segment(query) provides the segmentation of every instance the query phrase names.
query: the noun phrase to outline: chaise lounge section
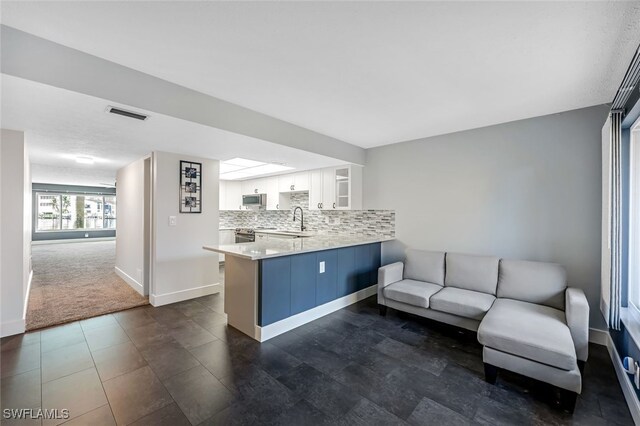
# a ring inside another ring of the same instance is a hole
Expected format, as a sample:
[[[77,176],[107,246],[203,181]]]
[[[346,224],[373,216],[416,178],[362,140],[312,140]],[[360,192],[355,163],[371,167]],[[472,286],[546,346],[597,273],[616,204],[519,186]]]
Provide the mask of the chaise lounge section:
[[[383,315],[388,307],[407,312],[477,332],[478,340],[483,346],[483,359],[485,366],[485,377],[488,382],[495,383],[499,368],[515,372],[553,385],[563,390],[561,402],[564,408],[572,412],[582,387],[581,371],[588,357],[588,329],[589,307],[582,289],[568,287],[564,267],[551,263],[501,259],[493,256],[482,256],[408,249],[405,261],[387,265],[379,268],[378,285],[378,300]]]

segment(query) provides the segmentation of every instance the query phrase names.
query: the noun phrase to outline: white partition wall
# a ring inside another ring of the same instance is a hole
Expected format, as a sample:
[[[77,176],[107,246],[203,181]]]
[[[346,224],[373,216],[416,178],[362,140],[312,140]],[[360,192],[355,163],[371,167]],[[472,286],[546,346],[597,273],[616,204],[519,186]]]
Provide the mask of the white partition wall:
[[[153,152],[152,157],[152,210],[153,222],[151,232],[151,273],[150,304],[158,306],[218,292],[220,291],[218,262],[217,254],[205,251],[201,247],[218,243],[219,211],[219,161],[165,152]],[[181,160],[202,163],[202,213],[179,213],[179,169]]]
[[[23,132],[2,129],[0,137],[0,275],[0,333],[2,337],[24,332],[26,307],[31,279],[31,184],[29,159]]]
[[[150,182],[150,157],[140,159],[118,170],[116,179],[117,185],[117,197],[118,219],[116,223],[116,273],[141,295],[149,295],[149,264],[148,260],[149,246],[149,236],[148,231],[150,227],[149,198],[151,189]]]

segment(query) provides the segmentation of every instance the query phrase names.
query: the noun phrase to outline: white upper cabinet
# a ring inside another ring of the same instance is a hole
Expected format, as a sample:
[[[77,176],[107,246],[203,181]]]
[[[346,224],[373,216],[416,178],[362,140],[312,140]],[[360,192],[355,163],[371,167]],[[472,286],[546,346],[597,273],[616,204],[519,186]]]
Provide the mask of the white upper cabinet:
[[[279,176],[279,183],[278,181],[279,192],[294,192],[309,191],[309,172],[300,172],[298,173],[293,173]]]
[[[339,167],[310,171],[309,210],[354,210],[362,208],[362,167],[349,165]]]
[[[220,210],[242,210],[242,193],[241,182],[233,181],[220,181]]]
[[[259,194],[266,194],[268,191],[268,182],[270,178],[262,178],[258,179],[245,180],[241,182],[242,195]]]
[[[318,210],[321,208],[321,204],[323,200],[322,186],[323,184],[323,170],[314,170],[309,173],[310,186],[309,193],[309,210]]]
[[[219,183],[219,210],[226,210],[226,190],[227,184],[226,186],[227,181],[220,180]]]
[[[321,208],[327,210],[332,210],[337,209],[336,196],[336,169],[332,168],[323,170],[322,191],[322,195]]]
[[[280,193],[279,188],[279,176],[274,176],[272,177],[266,178],[267,210],[290,210],[290,193]]]
[[[220,181],[220,210],[243,210],[242,203],[242,195],[267,194],[267,210],[287,210],[291,209],[290,200],[290,193],[309,191],[309,210],[358,210],[362,208],[362,167],[353,165],[342,166],[288,174],[263,178],[240,181]]]

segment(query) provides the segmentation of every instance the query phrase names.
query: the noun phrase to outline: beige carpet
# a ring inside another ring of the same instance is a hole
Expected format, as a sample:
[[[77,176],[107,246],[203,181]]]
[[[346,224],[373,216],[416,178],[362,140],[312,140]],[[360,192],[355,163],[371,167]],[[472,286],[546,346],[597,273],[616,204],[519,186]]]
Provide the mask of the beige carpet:
[[[32,252],[33,275],[26,319],[28,331],[57,324],[83,319],[147,304],[149,299],[141,296],[119,277],[115,274],[115,241],[98,241],[57,244],[33,245]]]

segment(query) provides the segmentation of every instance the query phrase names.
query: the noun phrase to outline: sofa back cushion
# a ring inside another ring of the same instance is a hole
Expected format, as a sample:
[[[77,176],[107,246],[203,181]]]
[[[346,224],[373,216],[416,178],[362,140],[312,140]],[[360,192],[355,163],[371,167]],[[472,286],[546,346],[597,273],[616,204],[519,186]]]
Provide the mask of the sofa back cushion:
[[[507,260],[503,259],[500,263],[497,297],[506,298],[544,305],[561,310],[565,310],[565,291],[567,286],[566,271],[562,266],[554,263],[536,262],[516,260]]]
[[[447,253],[446,258],[446,272],[445,285],[470,290],[496,295],[496,289],[498,278],[499,258],[492,256],[480,256],[451,253]]]
[[[445,252],[440,252],[412,249],[407,249],[404,270],[404,278],[419,281],[423,281],[444,286],[445,264]]]

